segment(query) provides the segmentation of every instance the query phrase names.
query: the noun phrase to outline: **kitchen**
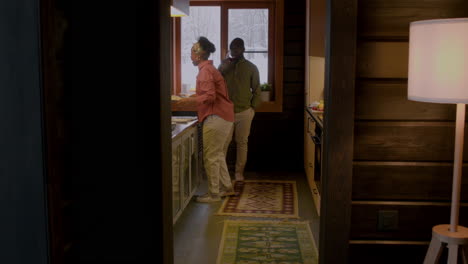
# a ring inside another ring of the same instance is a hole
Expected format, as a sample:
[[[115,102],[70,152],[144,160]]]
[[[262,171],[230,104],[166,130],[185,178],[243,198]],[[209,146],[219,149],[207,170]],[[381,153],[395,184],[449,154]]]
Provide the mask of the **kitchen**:
[[[26,78],[2,78],[2,97],[9,107],[4,113],[2,136],[7,147],[1,149],[5,167],[1,180],[6,179],[4,215],[1,226],[7,252],[0,260],[6,263],[22,263],[30,258],[46,264],[49,255],[52,262],[59,251],[76,253],[80,260],[103,260],[142,263],[143,255],[156,263],[174,263],[172,161],[171,148],[171,77],[167,73],[171,66],[171,35],[170,0],[139,1],[138,17],[122,16],[120,12],[110,12],[108,5],[92,17],[80,12],[76,19],[89,20],[97,34],[76,45],[73,39],[73,49],[89,49],[73,59],[73,83],[65,85],[73,91],[73,122],[73,176],[65,178],[72,187],[64,189],[66,202],[43,195],[46,181],[49,194],[59,185],[46,180],[53,171],[41,166],[55,162],[40,144],[23,144],[31,138],[41,137],[40,106],[40,63],[31,62],[50,53],[40,54],[37,32],[41,24],[31,9],[38,1],[11,1],[2,3],[6,27],[15,29],[0,31],[4,39],[13,40],[5,51],[4,70],[13,67]],[[428,249],[432,226],[449,221],[455,106],[446,104],[432,104],[409,101],[407,95],[409,23],[418,20],[468,16],[468,2],[464,0],[391,0],[327,0],[325,57],[323,135],[321,142],[320,220],[319,263],[421,263]],[[252,127],[249,170],[277,173],[295,169],[305,176],[307,166],[304,149],[306,134],[318,133],[306,121],[307,65],[324,64],[319,59],[306,61],[306,1],[284,2],[283,53],[274,59],[282,60],[282,91],[274,84],[274,103],[267,104],[269,112],[258,112]],[[467,225],[467,173],[465,168],[462,183],[460,225]],[[78,214],[66,215],[70,220],[60,222],[59,211],[50,211],[53,202]],[[55,230],[66,230],[73,238],[72,244],[62,244],[65,237]],[[131,22],[138,22],[138,41],[134,41],[135,32]],[[129,3],[124,3],[119,11],[130,12]],[[102,18],[103,14],[114,15],[114,19]],[[25,118],[25,113],[34,113],[34,118]],[[310,211],[314,210],[314,201],[310,200]],[[83,3],[84,9],[90,11],[88,3]],[[62,131],[50,129],[60,136]],[[50,104],[59,108],[65,104]],[[115,90],[120,84],[123,92]],[[305,181],[302,187],[311,188]],[[122,43],[127,38],[132,44]],[[320,101],[320,96],[310,102]]]
[[[301,129],[304,142],[300,144],[304,157],[294,158],[303,162],[315,203],[320,206],[321,226],[320,238],[327,237],[319,243],[320,257],[338,264],[348,253],[350,260],[373,263],[381,256],[393,256],[397,259],[400,254],[411,254],[407,262],[417,261],[425,254],[430,236],[430,227],[445,219],[431,220],[426,218],[406,219],[405,215],[411,210],[419,210],[435,216],[436,199],[448,200],[450,191],[449,179],[437,184],[442,178],[437,175],[451,175],[445,163],[442,167],[432,165],[409,153],[423,149],[435,149],[432,144],[445,128],[438,120],[452,121],[454,117],[441,113],[454,112],[450,106],[426,104],[408,101],[406,94],[408,31],[409,23],[415,20],[467,16],[466,2],[460,1],[404,4],[402,0],[391,3],[383,0],[377,2],[365,1],[337,4],[329,12],[337,12],[335,16],[328,18],[319,14],[304,18],[310,26],[305,32],[320,32],[320,19],[332,19],[333,30],[321,34],[331,42],[323,51],[314,46],[314,37],[306,48],[306,38],[293,34],[301,26],[296,12],[285,12],[284,46],[284,63],[290,63],[283,72],[289,79],[284,81],[282,114],[262,113],[263,117],[255,120],[259,124],[253,131],[251,143],[264,140],[268,133],[278,135],[288,135],[288,147],[282,146],[283,142],[272,139],[252,148],[258,150],[255,160],[262,162],[261,148],[277,147],[264,153],[288,153],[288,155],[271,155],[268,160],[275,161],[280,157],[288,160],[299,152],[295,144],[297,129]],[[416,147],[409,143],[421,137],[416,135],[420,129],[424,129],[425,123],[418,123],[418,118],[433,123],[434,136]],[[391,178],[399,186],[413,186],[419,181],[423,182],[423,187],[407,190],[408,194],[393,193],[387,186]],[[387,229],[379,224],[387,212],[395,215],[389,216],[400,226]],[[432,158],[428,161],[443,162],[447,160],[443,153],[450,153],[451,143],[440,145],[441,155]],[[310,55],[302,71],[296,50],[304,49]],[[325,116],[308,108],[324,99]],[[321,174],[327,178],[319,180],[312,170],[317,170],[316,159],[321,160]],[[299,105],[302,109],[303,117],[300,123],[292,112],[298,111]],[[402,132],[401,138],[393,138],[385,130]],[[314,126],[321,123],[324,127],[321,139]],[[310,14],[320,9],[320,1],[310,1],[311,6],[316,5]],[[436,184],[441,195],[437,198],[430,195]],[[411,172],[419,168],[426,173],[412,176]],[[388,145],[377,145],[380,139],[395,143]],[[320,144],[322,151],[316,152],[311,148]],[[325,86],[324,91],[307,88]],[[297,168],[297,164],[291,160],[289,168]],[[363,256],[366,249],[376,253]],[[446,204],[438,209],[445,212],[448,208]],[[417,10],[421,14],[415,17],[412,10]],[[395,111],[391,110],[395,104],[401,106]],[[269,163],[281,167],[279,161]],[[387,250],[397,250],[395,254],[389,254]],[[303,88],[304,98],[298,95]],[[421,223],[421,228],[411,229]],[[402,19],[399,14],[408,14]],[[429,201],[423,205],[418,201]],[[397,170],[394,175],[389,169]],[[402,230],[415,230],[408,233]],[[289,8],[285,2],[285,11]],[[288,129],[283,130],[284,123]]]
[[[294,171],[299,173],[303,171],[303,137],[304,91],[305,14],[304,9],[306,2],[303,6],[286,3],[283,8],[282,1],[260,1],[255,4],[250,2],[245,6],[251,9],[237,9],[243,12],[252,12],[265,10],[257,16],[264,16],[264,22],[256,21],[263,24],[263,31],[257,35],[266,35],[265,39],[257,39],[258,44],[255,49],[250,49],[247,45],[246,58],[252,60],[259,67],[261,83],[271,83],[272,89],[269,99],[265,99],[256,111],[249,140],[249,153],[246,171],[254,173],[275,174],[282,172]],[[177,78],[177,64],[174,71],[176,76],[173,80],[175,84],[175,92],[171,96],[173,101],[178,101],[178,96],[184,97],[193,92],[195,78],[197,70],[189,60],[180,66],[195,73],[186,74],[180,71],[180,82]],[[227,44],[234,36],[230,34],[208,37],[218,28],[227,28],[229,32],[237,29],[233,26],[238,26],[239,22],[233,24],[228,22],[226,26],[210,23],[214,28],[207,32],[208,38],[213,41],[219,51],[212,54],[215,66],[223,58],[227,50]],[[175,25],[180,25],[180,32],[173,30],[176,34],[172,39],[175,44],[179,38],[180,45],[185,47],[174,51],[174,60],[183,60],[184,54],[178,54],[184,52],[186,57],[191,46],[196,40],[198,36],[191,34],[189,39],[184,41],[184,31],[187,36],[187,30],[189,17],[175,18]],[[209,7],[215,12],[227,13],[235,11],[243,2],[231,3],[227,2],[220,7]],[[177,109],[177,103],[173,102],[172,108],[173,120],[177,118],[187,118],[195,112],[186,111],[195,109]],[[186,201],[182,206],[176,205],[175,231],[180,230],[176,223],[180,218],[183,223],[187,217],[180,213],[181,208],[185,206],[189,213],[194,209]],[[192,7],[190,11],[193,16],[199,16],[197,8],[206,8],[196,1],[191,1]],[[311,208],[307,214],[317,215],[312,199],[308,198],[307,206]],[[228,165],[232,165],[235,148],[230,148],[228,155]],[[288,157],[273,155],[279,151],[290,153]],[[302,173],[304,181],[303,187],[310,193],[307,181]],[[255,40],[244,34],[244,40],[248,43]],[[313,227],[318,234],[319,221],[315,221]],[[178,171],[184,171],[184,168],[174,171],[172,176],[179,175]],[[276,15],[283,9],[285,18]],[[277,137],[288,137],[288,141],[278,140]],[[225,38],[226,45],[216,44]],[[184,74],[192,76],[184,82]],[[247,21],[248,17],[248,16],[238,21]],[[208,19],[207,14],[201,18]],[[175,245],[180,244],[176,238]],[[203,220],[194,220],[200,222]]]

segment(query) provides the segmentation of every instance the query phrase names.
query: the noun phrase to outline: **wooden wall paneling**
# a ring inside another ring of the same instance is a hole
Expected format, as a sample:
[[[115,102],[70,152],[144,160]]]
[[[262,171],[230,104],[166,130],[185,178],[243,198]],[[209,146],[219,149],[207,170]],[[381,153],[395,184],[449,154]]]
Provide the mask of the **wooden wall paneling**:
[[[291,69],[285,68],[284,73],[284,81],[285,83],[294,82],[304,82],[304,74],[305,74],[303,69]]]
[[[442,161],[453,162],[454,138],[454,123],[450,122],[356,122],[355,129],[354,160],[357,161]],[[464,152],[468,154],[468,144],[464,144]],[[468,132],[465,128],[465,138]],[[463,160],[468,160],[467,154]]]
[[[303,41],[289,41],[285,43],[285,45],[284,54],[289,56],[294,55],[299,56],[297,55],[302,55],[304,54],[305,44]]]
[[[284,65],[288,67],[289,68],[298,68],[303,69],[304,67],[304,53],[303,51],[298,55],[289,55],[284,57]],[[284,92],[286,88],[287,87],[283,87]]]
[[[454,104],[444,104],[419,102],[408,100],[407,95],[407,84],[406,80],[386,81],[374,81],[359,80],[356,86],[356,109],[355,118],[358,120],[416,120],[439,121],[444,120],[451,121],[455,121],[455,110],[456,108]]]
[[[287,96],[283,96],[283,108],[286,109],[291,109],[293,110],[297,108],[297,105],[299,105],[303,104],[304,98],[304,96],[302,95],[289,95]]]
[[[303,108],[304,62],[299,60],[299,58],[304,58],[304,48],[301,50],[294,50],[290,55],[286,49],[282,50],[284,55],[282,68],[283,76],[283,111],[279,113],[275,113],[257,112],[253,121],[249,138],[249,155],[246,167],[246,171],[279,170],[302,170],[303,148],[304,143],[302,134],[303,128]],[[290,44],[297,47],[297,43],[304,42],[305,14],[305,1],[301,5],[296,2],[286,1],[284,4],[285,12],[284,29],[284,33],[283,46]],[[235,155],[235,148],[227,158],[233,169]],[[287,138],[288,140],[278,142],[277,138]],[[294,15],[294,21],[287,20]],[[299,26],[297,20],[303,20]]]
[[[365,41],[358,43],[357,56],[357,76],[363,78],[407,78],[408,64],[408,42],[386,42]]]
[[[449,222],[449,205],[451,194],[455,109],[454,105],[416,102],[407,99],[407,80],[409,25],[411,21],[468,16],[468,0],[432,0],[428,1],[414,0],[360,0],[358,4],[358,13],[357,26],[358,33],[356,81],[353,179],[352,186],[352,197],[353,201],[349,263],[400,263],[422,263],[428,247],[432,226]],[[399,228],[393,231],[377,231],[378,210],[399,210]],[[462,200],[468,199],[468,179],[463,177]],[[463,216],[462,225],[467,223],[468,208],[465,203],[460,212]],[[435,202],[447,202],[443,205]],[[465,153],[468,148],[465,143]]]
[[[293,83],[284,83],[284,87],[283,96],[292,95],[299,95],[303,96],[304,90],[304,83],[302,82],[297,82]]]
[[[292,41],[300,41],[304,42],[305,40],[304,28],[302,27],[293,27],[285,29],[284,40],[285,43]],[[289,22],[287,21],[284,22],[287,23]],[[287,24],[285,25],[287,28]],[[304,18],[305,17],[301,18],[304,19]],[[286,50],[287,49],[283,50],[286,51]]]
[[[408,200],[431,201],[450,201],[452,189],[453,163],[447,162],[444,163],[440,162],[354,162],[353,171],[353,200],[397,200],[401,201]],[[468,165],[464,165],[463,170],[461,200],[468,201]]]
[[[429,1],[413,0],[359,0],[358,32],[360,36],[367,36],[385,38],[408,38],[409,34],[409,26],[410,22],[421,20],[432,19],[460,17],[468,17],[468,1],[464,0],[433,0]]]
[[[351,231],[350,238],[359,240],[363,239],[378,240],[403,240],[426,241],[430,240],[432,233],[432,227],[439,224],[448,224],[450,221],[450,202],[439,203],[433,202],[397,202],[393,201],[385,202],[354,202],[352,204],[351,224],[353,227]],[[378,230],[379,210],[394,210],[398,211],[398,221],[396,230]],[[460,213],[460,225],[465,226],[468,224],[468,204],[462,202]]]
[[[326,27],[326,0],[310,0],[310,18],[309,31],[310,41],[308,49],[309,56],[325,57]]]
[[[409,264],[422,263],[428,247],[429,243],[408,241],[350,241],[350,257],[348,263],[351,264],[405,264]]]

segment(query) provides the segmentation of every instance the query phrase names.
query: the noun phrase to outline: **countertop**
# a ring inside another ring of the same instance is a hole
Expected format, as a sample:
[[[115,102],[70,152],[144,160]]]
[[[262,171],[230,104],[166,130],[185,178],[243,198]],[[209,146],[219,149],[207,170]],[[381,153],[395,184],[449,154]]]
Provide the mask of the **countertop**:
[[[194,120],[186,122],[177,122],[175,123],[175,127],[172,131],[172,140],[173,140],[182,135],[183,135],[184,131],[189,128],[193,126],[196,126],[198,122],[198,120],[196,117],[190,116],[174,116],[173,115],[172,120],[179,118],[179,119],[182,118],[190,119],[194,118]],[[174,122],[171,123],[174,124]]]
[[[316,112],[311,109],[309,108],[311,107],[306,107],[306,110],[308,113],[321,128],[323,129],[323,112]]]

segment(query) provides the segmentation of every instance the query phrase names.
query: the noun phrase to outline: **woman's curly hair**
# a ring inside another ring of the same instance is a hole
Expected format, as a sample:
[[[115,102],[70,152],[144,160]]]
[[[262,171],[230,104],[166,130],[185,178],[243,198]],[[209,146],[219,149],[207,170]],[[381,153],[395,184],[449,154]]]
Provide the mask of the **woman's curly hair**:
[[[211,42],[205,37],[201,36],[200,38],[199,36],[198,42],[201,48],[204,52],[204,56],[206,60],[210,55],[210,54],[215,52],[216,50],[215,45]]]

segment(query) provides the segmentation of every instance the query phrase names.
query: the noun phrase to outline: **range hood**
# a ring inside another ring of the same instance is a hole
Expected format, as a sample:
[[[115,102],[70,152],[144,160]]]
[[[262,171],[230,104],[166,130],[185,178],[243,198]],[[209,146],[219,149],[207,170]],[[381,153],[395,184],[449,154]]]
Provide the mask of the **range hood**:
[[[190,5],[189,4],[189,0],[171,0],[171,7],[170,13],[171,11],[171,17],[177,17],[188,16],[189,14],[189,9]]]

